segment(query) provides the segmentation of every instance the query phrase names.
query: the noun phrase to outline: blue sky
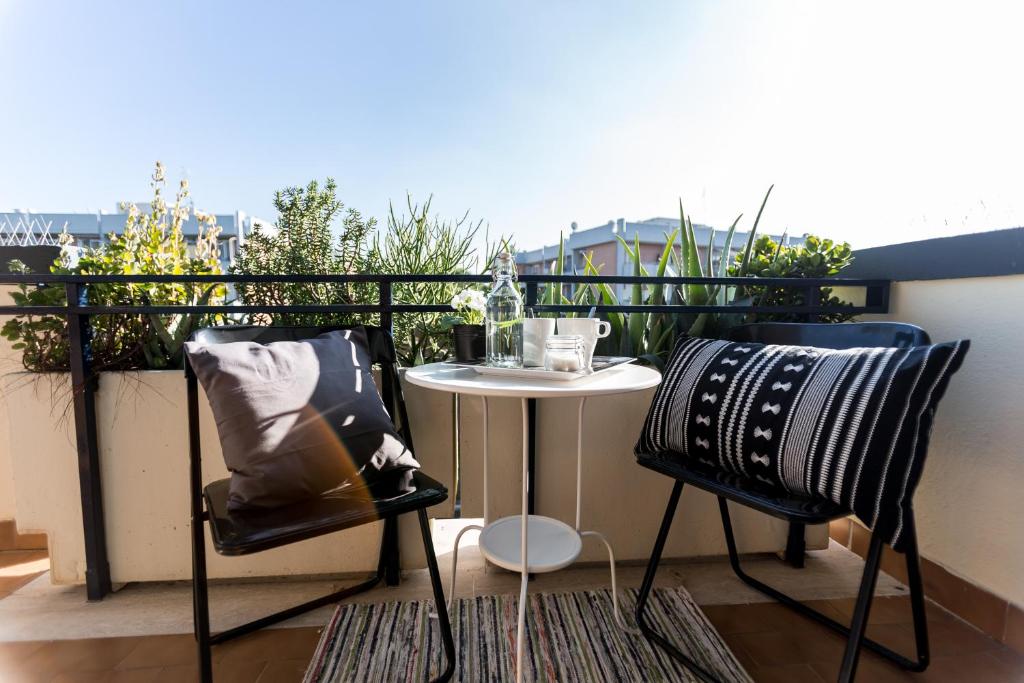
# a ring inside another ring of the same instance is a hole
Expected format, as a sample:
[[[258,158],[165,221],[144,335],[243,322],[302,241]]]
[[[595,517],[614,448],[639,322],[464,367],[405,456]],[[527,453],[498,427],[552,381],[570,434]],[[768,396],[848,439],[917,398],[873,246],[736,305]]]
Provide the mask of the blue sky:
[[[166,163],[170,178],[189,177],[197,206],[212,211],[243,210],[270,219],[273,190],[330,175],[338,181],[345,203],[382,220],[389,202],[434,195],[438,213],[483,218],[494,232],[514,233],[521,248],[550,243],[572,220],[587,228],[621,216],[631,220],[672,214],[681,195],[697,221],[723,227],[742,211],[750,221],[768,184],[777,184],[763,226],[771,231],[814,232],[864,246],[1024,224],[1022,94],[1017,29],[1024,17],[1011,3],[910,3],[688,2],[128,3],[0,0],[0,135],[0,209],[112,210],[118,200],[148,198],[147,176],[155,159]]]

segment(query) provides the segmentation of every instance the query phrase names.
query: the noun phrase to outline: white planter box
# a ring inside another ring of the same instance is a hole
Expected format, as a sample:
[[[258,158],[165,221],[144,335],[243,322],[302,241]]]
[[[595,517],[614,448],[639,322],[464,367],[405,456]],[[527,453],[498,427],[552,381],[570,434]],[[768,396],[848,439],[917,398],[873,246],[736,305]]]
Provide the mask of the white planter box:
[[[113,582],[180,580],[191,577],[188,507],[188,461],[184,379],[181,371],[103,374],[97,398],[99,441],[109,559]],[[8,443],[0,442],[0,464],[9,458],[12,481],[0,482],[0,492],[13,487],[15,516],[20,530],[48,533],[54,583],[84,584],[85,559],[73,420],[58,414],[71,399],[68,376],[15,373],[5,377]],[[621,400],[611,397],[587,400],[583,513],[584,526],[606,533],[621,561],[643,561],[648,557],[672,482],[637,466],[631,453],[653,391]],[[210,576],[216,578],[367,572],[376,567],[380,525],[371,525],[247,557],[227,558],[208,551]],[[575,403],[570,399],[541,400],[538,408],[537,507],[541,513],[571,521],[575,513]],[[426,472],[454,489],[452,397],[409,385],[405,388],[417,457]],[[491,512],[495,517],[518,512],[521,480],[521,425],[518,400],[491,402]],[[688,488],[665,553],[671,557],[725,553],[715,498]],[[480,401],[463,399],[461,442],[465,516],[481,516]],[[786,525],[756,513],[736,510],[737,538],[744,552],[777,551],[785,545]],[[227,477],[208,404],[200,398],[204,480]],[[415,518],[406,516],[401,526],[403,566],[424,566]],[[603,560],[603,548],[587,543],[581,560]],[[827,533],[817,528],[809,534],[809,547],[824,547]],[[433,516],[451,516],[451,501],[431,510]]]

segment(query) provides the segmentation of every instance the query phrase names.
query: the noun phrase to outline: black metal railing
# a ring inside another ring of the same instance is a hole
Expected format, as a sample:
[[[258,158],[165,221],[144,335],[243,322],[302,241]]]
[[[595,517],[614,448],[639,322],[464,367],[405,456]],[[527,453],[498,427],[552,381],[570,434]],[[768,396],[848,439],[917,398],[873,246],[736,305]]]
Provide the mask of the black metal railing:
[[[70,369],[85,542],[87,595],[90,600],[100,600],[112,590],[106,544],[94,393],[97,386],[91,367],[91,315],[187,314],[363,314],[379,316],[379,325],[391,331],[395,314],[452,312],[448,303],[412,304],[393,301],[394,284],[410,283],[483,283],[491,281],[487,275],[421,275],[405,274],[313,275],[100,275],[0,274],[0,285],[18,285],[64,287],[67,302],[63,305],[31,306],[0,305],[0,315],[63,315],[69,323]],[[852,315],[888,313],[890,285],[889,280],[828,278],[720,278],[558,275],[523,275],[518,278],[525,288],[525,305],[540,313],[598,312],[686,314],[690,313],[777,314],[798,315],[810,321],[831,312]],[[378,296],[375,304],[279,305],[105,305],[89,303],[89,286],[116,283],[241,284],[246,283],[377,284]],[[555,305],[540,303],[540,287],[556,285],[716,285],[728,287],[766,287],[803,291],[804,304],[779,306],[750,303],[719,305],[635,305],[631,304]],[[816,305],[822,287],[863,289],[865,304],[853,306]]]

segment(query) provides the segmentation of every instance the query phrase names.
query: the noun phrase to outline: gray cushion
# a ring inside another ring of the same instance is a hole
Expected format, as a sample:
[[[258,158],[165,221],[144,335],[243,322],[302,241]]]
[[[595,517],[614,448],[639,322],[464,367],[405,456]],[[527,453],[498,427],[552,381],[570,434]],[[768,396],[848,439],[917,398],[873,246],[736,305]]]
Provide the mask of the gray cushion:
[[[187,343],[187,357],[206,393],[215,419],[226,466],[232,472],[228,508],[233,510],[274,507],[314,497],[343,486],[358,486],[385,476],[396,483],[396,494],[419,465],[397,434],[373,382],[365,329],[360,327],[327,333],[308,340],[269,343],[237,342],[215,344]]]

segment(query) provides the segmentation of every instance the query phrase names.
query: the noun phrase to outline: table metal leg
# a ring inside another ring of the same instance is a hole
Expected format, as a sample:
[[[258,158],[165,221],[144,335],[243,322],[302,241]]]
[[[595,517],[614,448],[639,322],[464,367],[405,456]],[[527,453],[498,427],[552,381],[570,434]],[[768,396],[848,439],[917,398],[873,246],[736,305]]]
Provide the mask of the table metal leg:
[[[615,560],[612,548],[609,542],[600,532],[592,531],[582,531],[579,535],[599,538],[604,544],[608,553],[611,577],[611,588],[613,604],[613,610],[617,624],[625,631],[639,634],[640,631],[629,627],[622,616],[617,597],[617,584]]]
[[[616,569],[614,555],[611,545],[602,533],[594,531],[581,531],[582,470],[583,433],[583,420],[586,401],[586,395],[580,398],[578,409],[577,456],[577,487],[575,528],[582,538],[589,536],[599,538],[605,546],[608,553],[611,577],[611,586],[614,612],[616,621],[623,630],[639,633],[627,626],[621,614],[618,603]]]
[[[484,486],[483,505],[483,516],[485,525],[490,521],[488,492],[489,488],[488,471],[489,449],[488,416],[488,400],[486,396],[482,396],[483,430],[483,482]]]
[[[453,552],[451,578],[449,594],[447,605],[450,616],[454,602],[459,547],[462,536],[469,531],[482,531],[484,527],[479,525],[470,525],[460,530],[455,539]]]
[[[522,399],[523,460],[521,520],[521,585],[518,609],[516,672],[517,683],[521,683],[523,679],[525,644],[525,630],[527,599],[527,591],[529,578],[528,569],[528,545],[529,497],[530,484],[528,473],[530,454],[529,434],[531,422],[528,399]]]
[[[529,514],[536,514],[535,503],[536,494],[535,485],[536,455],[536,421],[537,399],[531,398],[527,399],[528,415],[528,458],[526,474],[528,481],[528,510]]]
[[[580,530],[581,524],[582,460],[583,417],[586,400],[586,396],[582,396],[579,401],[578,410],[577,451],[577,474],[576,509],[575,528],[578,533]]]

